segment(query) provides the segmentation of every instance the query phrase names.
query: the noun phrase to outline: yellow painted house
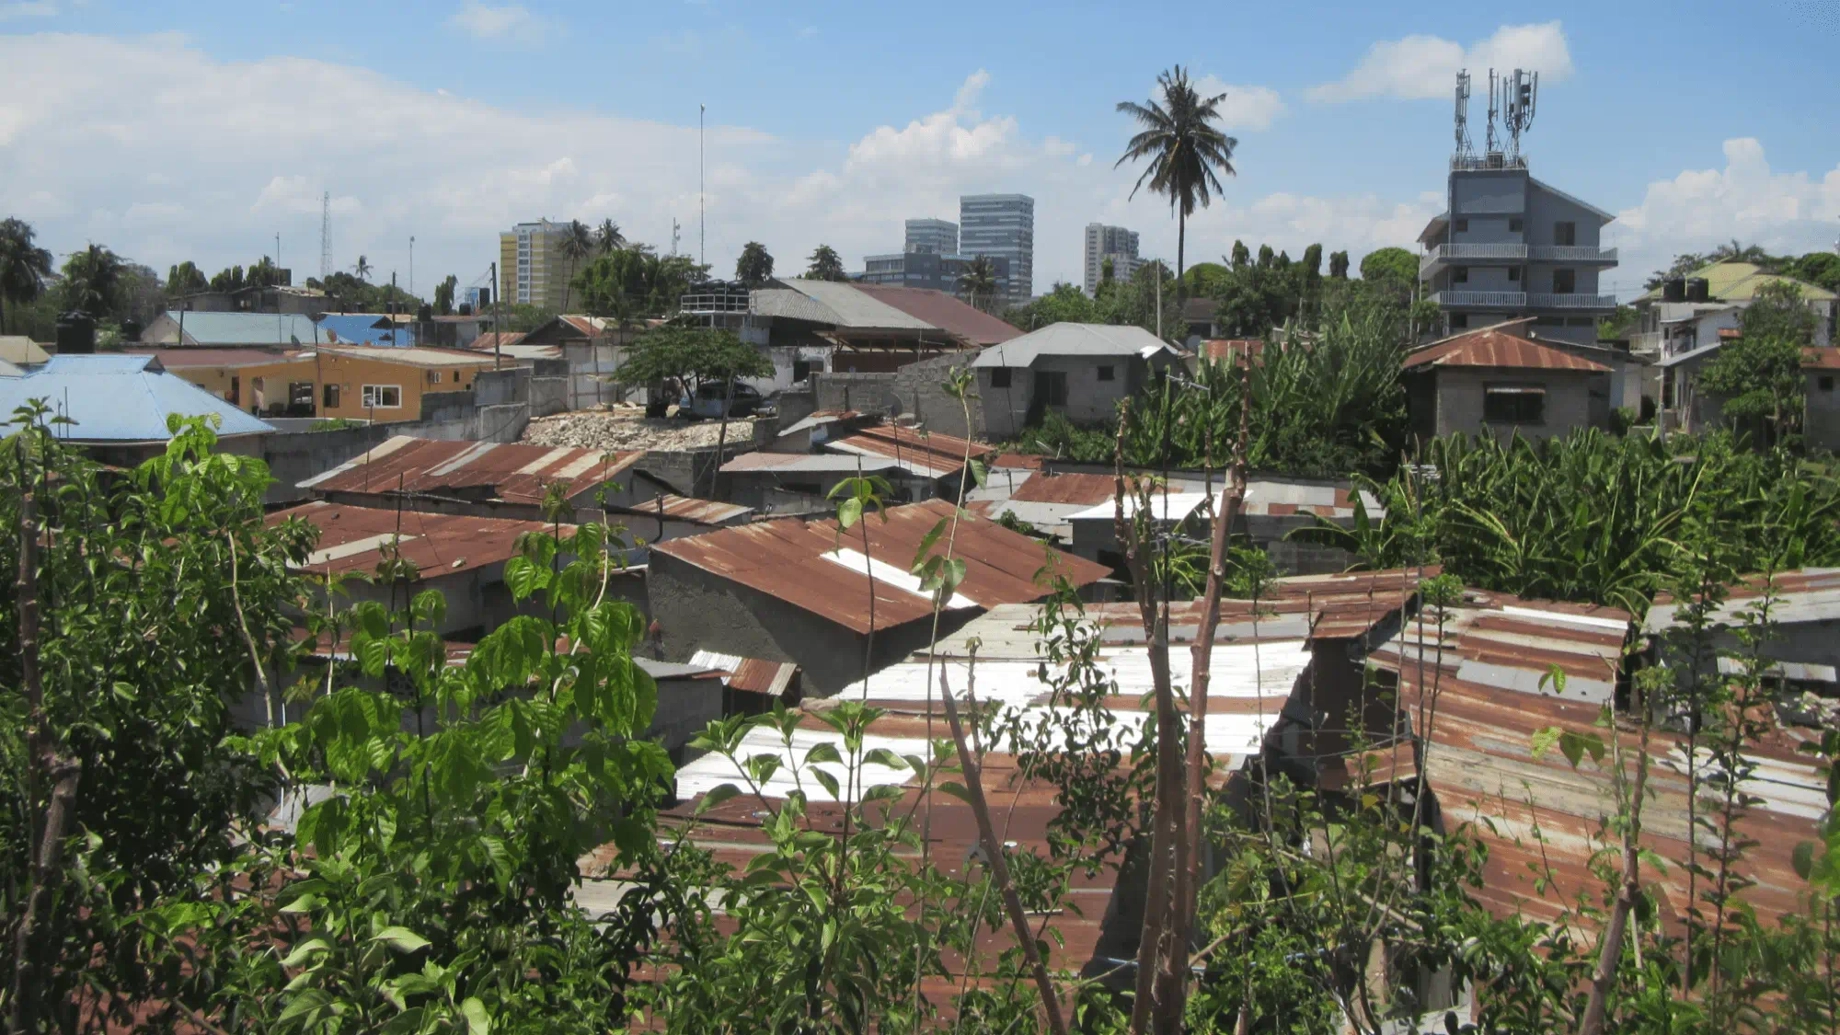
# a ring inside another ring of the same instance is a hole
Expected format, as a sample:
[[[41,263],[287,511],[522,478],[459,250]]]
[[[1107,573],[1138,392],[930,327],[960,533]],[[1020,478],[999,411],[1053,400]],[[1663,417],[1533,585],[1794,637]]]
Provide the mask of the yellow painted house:
[[[391,422],[421,419],[423,394],[470,390],[479,371],[493,369],[494,357],[455,350],[415,347],[322,347],[317,350],[290,350],[171,348],[136,351],[158,355],[165,369],[240,407],[265,416],[340,418]]]

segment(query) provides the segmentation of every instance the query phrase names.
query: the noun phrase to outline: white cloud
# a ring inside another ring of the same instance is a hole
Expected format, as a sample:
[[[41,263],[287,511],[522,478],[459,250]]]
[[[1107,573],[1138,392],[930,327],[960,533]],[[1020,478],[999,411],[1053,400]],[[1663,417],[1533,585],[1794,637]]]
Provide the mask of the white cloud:
[[[1315,102],[1340,102],[1376,97],[1410,99],[1450,97],[1456,72],[1467,67],[1478,79],[1478,94],[1486,89],[1486,75],[1490,67],[1505,73],[1517,68],[1540,72],[1542,82],[1557,82],[1569,77],[1574,70],[1564,31],[1559,21],[1545,23],[1502,27],[1491,36],[1466,48],[1458,43],[1431,35],[1411,35],[1401,39],[1374,43],[1358,65],[1340,80],[1312,87],[1306,95]]]
[[[487,40],[513,40],[523,42],[535,42],[543,36],[547,24],[520,4],[492,6],[477,0],[469,0],[466,4],[448,20],[450,25],[478,39]]]
[[[45,35],[0,39],[0,211],[34,222],[45,245],[62,254],[93,239],[158,269],[189,259],[208,269],[249,262],[270,250],[278,231],[295,266],[315,272],[322,192],[333,193],[333,262],[346,268],[363,252],[383,275],[408,272],[407,238],[414,234],[419,289],[451,271],[471,283],[498,257],[498,231],[534,218],[616,219],[633,239],[668,247],[673,216],[682,226],[682,248],[697,251],[697,128],[581,111],[507,109],[402,83],[363,69],[295,58],[218,62],[181,37],[110,38]],[[978,111],[990,75],[980,70],[940,92],[944,109],[865,129],[847,144],[782,139],[750,128],[710,124],[707,133],[707,257],[723,273],[746,240],[765,241],[784,269],[797,270],[817,243],[832,244],[853,267],[866,255],[898,249],[907,216],[956,216],[960,193],[1021,190],[1037,198],[1036,289],[1080,275],[1081,227],[1094,219],[1140,229],[1146,253],[1174,256],[1174,224],[1163,201],[1148,194],[1126,201],[1137,174],[1092,157],[1095,142],[1028,134],[1013,115]],[[1299,253],[1311,241],[1356,252],[1411,240],[1436,203],[1366,197],[1316,199],[1285,194],[1248,200],[1229,182],[1230,195],[1190,222],[1190,260],[1219,257],[1237,236]],[[122,154],[184,156],[180,166],[122,164]]]
[[[1668,264],[1675,253],[1704,251],[1735,238],[1746,244],[1758,244],[1773,252],[1799,253],[1831,247],[1840,221],[1840,164],[1817,179],[1805,171],[1777,172],[1771,169],[1760,141],[1746,137],[1726,140],[1723,145],[1724,169],[1685,170],[1673,178],[1649,183],[1641,203],[1619,212],[1617,220],[1606,228],[1611,243],[1619,247],[1621,266],[1616,279],[1632,281]]]
[[[1268,129],[1275,120],[1287,113],[1287,107],[1278,91],[1268,87],[1227,84],[1214,75],[1205,75],[1195,82],[1195,88],[1204,98],[1226,93],[1226,98],[1220,102],[1218,110],[1227,131],[1260,131]]]

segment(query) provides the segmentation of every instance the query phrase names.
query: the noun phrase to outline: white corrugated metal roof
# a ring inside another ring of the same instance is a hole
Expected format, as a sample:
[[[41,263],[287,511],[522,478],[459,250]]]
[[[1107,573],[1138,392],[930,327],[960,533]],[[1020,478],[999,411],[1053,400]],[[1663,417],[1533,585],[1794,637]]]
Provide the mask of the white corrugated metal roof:
[[[1106,325],[1061,322],[1056,323],[983,350],[971,365],[978,367],[1030,367],[1042,356],[1133,357],[1147,358],[1159,352],[1177,355],[1176,350],[1149,332],[1135,325]]]

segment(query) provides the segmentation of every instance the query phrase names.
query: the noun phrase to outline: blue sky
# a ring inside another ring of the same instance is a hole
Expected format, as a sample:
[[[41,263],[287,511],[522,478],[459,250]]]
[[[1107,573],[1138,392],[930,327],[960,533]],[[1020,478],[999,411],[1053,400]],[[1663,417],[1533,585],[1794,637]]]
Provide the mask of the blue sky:
[[[495,255],[495,229],[529,217],[615,219],[634,236],[667,247],[673,215],[696,251],[696,105],[708,103],[708,260],[725,273],[743,241],[760,238],[789,271],[819,242],[834,244],[853,268],[865,253],[898,248],[902,217],[954,214],[960,191],[1023,191],[1037,197],[1036,289],[1078,276],[1080,227],[1097,219],[1141,230],[1146,252],[1174,257],[1174,224],[1153,198],[1126,202],[1134,175],[1110,168],[1129,130],[1114,102],[1147,97],[1158,71],[1177,61],[1223,88],[1239,151],[1225,197],[1191,225],[1189,261],[1218,257],[1236,236],[1298,252],[1311,241],[1356,252],[1410,241],[1437,204],[1450,143],[1450,72],[1520,63],[1543,70],[1540,110],[1525,145],[1537,175],[1620,216],[1608,231],[1626,262],[1609,280],[1625,292],[1674,251],[1737,237],[1792,251],[1831,246],[1840,232],[1840,137],[1832,114],[1840,3],[1759,0],[1738,13],[1728,4],[1560,4],[1513,10],[1483,5],[1190,4],[1128,10],[1119,4],[566,3],[433,0],[417,3],[0,1],[0,213],[30,219],[54,252],[98,241],[160,269],[188,257],[211,269],[267,253],[281,232],[284,264],[317,272],[320,192],[332,193],[334,265],[349,266],[360,252],[406,280],[411,234],[419,288],[450,271],[476,281]]]

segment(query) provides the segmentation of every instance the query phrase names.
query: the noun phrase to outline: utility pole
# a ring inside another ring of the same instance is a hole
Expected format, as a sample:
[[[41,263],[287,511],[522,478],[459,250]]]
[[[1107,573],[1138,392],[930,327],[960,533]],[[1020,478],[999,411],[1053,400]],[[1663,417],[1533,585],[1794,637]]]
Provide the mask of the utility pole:
[[[271,289],[275,290],[277,314],[277,345],[285,345],[284,334],[284,322],[281,317],[281,309],[279,287],[281,259],[281,236],[278,231],[275,236],[275,251],[274,268],[271,274]],[[258,304],[260,300],[258,295]]]
[[[408,295],[414,296],[413,263],[413,252],[415,239],[412,234],[409,238]]]
[[[491,296],[493,308],[493,321],[495,370],[499,369],[502,363],[501,349],[503,330],[499,315],[500,291],[497,261],[491,263]]]
[[[704,162],[705,158],[704,137],[704,128],[706,105],[699,103],[699,264],[706,265],[706,227],[704,193]]]

